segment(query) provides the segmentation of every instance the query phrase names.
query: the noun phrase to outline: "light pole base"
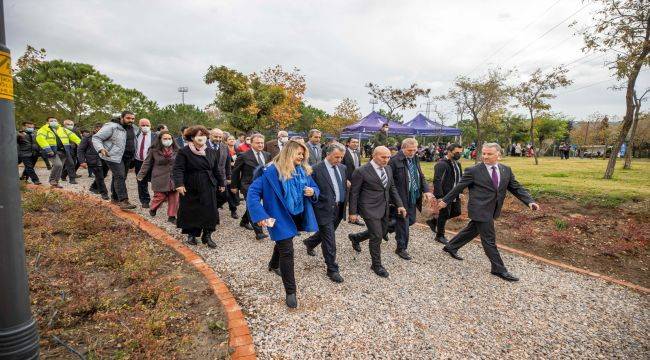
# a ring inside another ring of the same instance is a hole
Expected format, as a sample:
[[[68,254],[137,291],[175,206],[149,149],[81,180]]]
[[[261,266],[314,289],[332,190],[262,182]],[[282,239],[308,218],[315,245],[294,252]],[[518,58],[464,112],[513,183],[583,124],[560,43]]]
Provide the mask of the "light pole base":
[[[38,359],[39,355],[39,338],[37,326],[33,318],[30,318],[29,322],[10,328],[4,329],[0,329],[0,359],[5,360],[15,360]]]

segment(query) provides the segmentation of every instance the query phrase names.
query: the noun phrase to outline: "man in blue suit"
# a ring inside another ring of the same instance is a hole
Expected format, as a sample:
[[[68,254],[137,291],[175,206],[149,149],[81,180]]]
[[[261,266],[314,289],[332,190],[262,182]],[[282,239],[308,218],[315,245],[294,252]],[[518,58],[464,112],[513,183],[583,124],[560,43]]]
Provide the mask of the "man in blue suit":
[[[341,221],[345,217],[346,201],[346,166],[341,164],[346,148],[341,144],[336,142],[329,145],[326,158],[313,167],[312,178],[320,190],[317,202],[313,205],[319,229],[316,233],[303,241],[307,248],[307,255],[316,256],[314,249],[320,244],[327,268],[327,276],[333,281],[337,283],[343,282],[336,259],[336,249],[335,232]]]

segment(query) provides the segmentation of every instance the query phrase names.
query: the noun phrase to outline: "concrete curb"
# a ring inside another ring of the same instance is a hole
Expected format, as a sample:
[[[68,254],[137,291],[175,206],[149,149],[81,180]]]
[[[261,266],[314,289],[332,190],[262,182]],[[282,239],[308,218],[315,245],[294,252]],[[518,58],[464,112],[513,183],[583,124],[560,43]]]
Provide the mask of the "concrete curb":
[[[502,250],[525,257],[546,264],[558,267],[568,271],[579,273],[583,275],[589,276],[615,284],[626,287],[641,293],[646,294],[650,293],[650,288],[646,288],[642,286],[634,284],[624,280],[618,279],[605,275],[580,268],[557,261],[544,258],[527,252],[502,245],[497,244],[497,247]],[[430,229],[428,225],[420,223],[416,223],[415,225],[428,229]],[[458,233],[446,230],[446,233],[455,235]],[[481,242],[478,238],[473,241]]]
[[[43,191],[54,190],[67,196],[80,196],[100,206],[108,207],[116,216],[133,224],[153,237],[174,250],[193,266],[205,277],[216,296],[223,306],[227,319],[229,346],[235,350],[230,355],[230,359],[245,360],[257,359],[252,336],[249,328],[239,305],[227,286],[218,276],[203,260],[199,255],[163,230],[136,213],[121,210],[118,206],[109,203],[93,196],[85,195],[62,189],[49,189],[31,184],[26,186],[29,190]]]

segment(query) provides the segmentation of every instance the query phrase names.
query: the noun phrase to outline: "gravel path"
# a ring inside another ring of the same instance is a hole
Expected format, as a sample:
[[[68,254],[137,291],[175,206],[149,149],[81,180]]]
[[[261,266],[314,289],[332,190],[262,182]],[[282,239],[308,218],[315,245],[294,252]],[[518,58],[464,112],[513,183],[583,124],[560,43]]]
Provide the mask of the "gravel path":
[[[215,250],[200,245],[195,249],[229,286],[243,309],[250,326],[259,359],[352,359],[513,358],[603,358],[650,359],[650,303],[648,297],[619,286],[535,262],[504,252],[502,256],[510,271],[522,279],[517,283],[508,283],[489,274],[489,264],[479,244],[473,243],[459,251],[466,261],[459,262],[444,254],[428,229],[413,227],[409,251],[414,259],[406,262],[394,254],[394,239],[382,245],[384,266],[391,273],[388,280],[372,274],[367,242],[360,255],[353,251],[347,238],[347,233],[361,231],[361,227],[343,223],[337,231],[339,264],[345,283],[335,284],[325,276],[325,268],[319,248],[317,257],[307,256],[301,241],[307,235],[295,240],[299,309],[289,311],[284,304],[284,294],[280,278],[266,270],[273,245],[271,241],[255,241],[253,233],[243,229],[222,209],[221,224],[213,237],[218,245]],[[165,211],[162,207],[152,221],[182,240],[178,230],[166,222]],[[80,169],[79,185],[61,184],[76,191],[85,192],[89,184],[86,172]],[[132,172],[129,176],[129,196],[137,202],[137,192]],[[47,171],[43,168],[38,174],[46,179]],[[150,218],[145,210],[137,209],[140,213]]]

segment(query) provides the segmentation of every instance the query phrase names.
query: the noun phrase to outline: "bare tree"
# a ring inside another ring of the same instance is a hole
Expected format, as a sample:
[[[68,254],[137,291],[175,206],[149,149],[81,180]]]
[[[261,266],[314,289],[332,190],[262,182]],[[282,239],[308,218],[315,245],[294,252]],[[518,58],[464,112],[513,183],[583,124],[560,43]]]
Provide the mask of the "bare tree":
[[[638,125],[641,106],[642,101],[644,101],[646,96],[650,91],[650,87],[644,91],[644,93],[638,98],[635,90],[634,94],[635,110],[633,123],[630,132],[629,136],[629,140],[627,148],[625,155],[624,169],[631,169],[632,155],[634,144],[634,139],[636,134],[636,130]]]
[[[604,176],[605,179],[611,179],[615,169],[616,160],[621,147],[633,123],[635,109],[634,92],[638,75],[642,67],[650,65],[650,59],[648,55],[650,51],[650,5],[648,1],[642,0],[590,0],[601,5],[593,15],[595,24],[577,32],[583,36],[585,44],[584,51],[589,52],[605,52],[612,51],[616,53],[616,57],[609,65],[616,78],[627,82],[625,97],[626,101],[626,111],[611,153]]]
[[[410,87],[402,89],[389,86],[382,86],[373,83],[369,83],[365,85],[369,90],[368,94],[372,96],[373,98],[387,107],[387,113],[389,118],[394,119],[395,112],[401,109],[415,108],[417,98],[421,96],[428,96],[430,89],[419,88],[415,82]]]
[[[524,107],[528,111],[530,118],[530,135],[531,147],[533,148],[535,165],[539,164],[538,157],[539,147],[535,148],[534,138],[535,119],[541,111],[549,110],[551,106],[546,100],[556,97],[550,92],[559,87],[564,87],[569,85],[573,82],[566,77],[567,69],[561,66],[555,68],[548,73],[544,73],[539,68],[533,72],[528,80],[519,84],[514,94],[519,104]]]
[[[506,85],[506,81],[511,72],[503,72],[499,69],[491,69],[486,78],[473,79],[463,76],[456,78],[454,85],[445,97],[454,101],[457,105],[458,109],[464,108],[466,112],[471,115],[476,127],[477,135],[477,151],[480,151],[483,143],[481,128],[481,123],[487,119],[493,111],[506,105],[511,95],[511,89]],[[478,163],[479,156],[475,159]]]

